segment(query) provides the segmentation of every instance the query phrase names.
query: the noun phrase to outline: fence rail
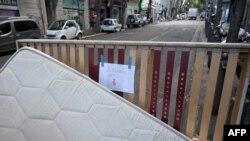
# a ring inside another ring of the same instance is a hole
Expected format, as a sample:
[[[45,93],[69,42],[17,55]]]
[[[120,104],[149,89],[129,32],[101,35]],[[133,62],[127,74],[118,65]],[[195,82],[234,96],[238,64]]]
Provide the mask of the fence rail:
[[[227,44],[213,43],[159,42],[125,41],[92,41],[84,40],[80,41],[72,40],[68,41],[56,40],[17,40],[17,48],[28,46],[35,48],[59,60],[93,79],[98,82],[100,56],[103,55],[105,62],[122,64],[127,64],[130,56],[132,59],[132,64],[136,67],[135,84],[135,93],[131,94],[116,92],[116,93],[142,108],[171,126],[190,137],[202,141],[206,140],[221,141],[223,136],[223,128],[224,124],[239,124],[242,113],[249,78],[250,68],[250,45],[246,44],[235,44],[229,43]],[[227,62],[226,69],[222,70],[221,63],[221,57],[227,53]],[[236,71],[240,59],[243,64],[241,69],[239,81],[237,81]],[[219,99],[218,114],[212,114],[212,110],[216,99]],[[211,53],[211,64],[209,70],[207,67],[207,53]],[[220,82],[223,87],[221,92],[216,91],[216,87]],[[210,122],[213,117],[217,120],[214,123],[215,129]],[[225,77],[221,79],[220,71],[224,71]],[[231,97],[235,98],[234,103]]]

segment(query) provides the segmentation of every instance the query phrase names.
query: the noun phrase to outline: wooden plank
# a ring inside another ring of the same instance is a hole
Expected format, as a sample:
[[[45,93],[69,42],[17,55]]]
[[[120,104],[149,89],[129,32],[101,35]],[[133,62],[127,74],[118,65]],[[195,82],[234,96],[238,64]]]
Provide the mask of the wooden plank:
[[[130,49],[130,56],[132,59],[132,64],[130,64],[135,66],[136,64],[136,47],[131,46]],[[128,94],[128,100],[132,103],[134,103],[134,94]]]
[[[173,127],[177,130],[179,131],[180,129],[182,117],[183,106],[184,96],[186,85],[187,73],[189,58],[189,51],[183,51],[181,55],[180,69],[178,79],[177,94],[175,108],[174,126]]]
[[[84,48],[81,44],[81,46],[79,46],[79,71],[84,74],[84,71],[85,67],[84,69],[85,64],[85,60],[84,59],[85,56],[84,53],[85,55]]]
[[[169,109],[170,107],[171,93],[173,77],[174,62],[175,56],[175,51],[168,51],[167,57],[166,68],[165,77],[164,94],[163,99],[162,112],[162,116],[161,120],[166,123],[168,123]]]
[[[118,64],[124,64],[124,63],[125,49],[122,48],[118,49]],[[116,92],[119,96],[123,97],[123,92]]]
[[[188,116],[187,120],[186,135],[190,137],[191,138],[193,137],[194,129],[196,121],[197,109],[198,102],[200,90],[202,74],[203,70],[203,66],[206,52],[204,49],[200,49],[198,48],[197,50],[195,62],[193,76],[192,85],[191,90],[189,103]]]
[[[238,52],[234,50],[230,50],[230,52],[228,58],[228,62],[230,62],[230,65],[227,65],[225,77],[222,93],[221,97],[219,110],[217,118],[213,140],[214,141],[221,141],[223,136],[223,128],[226,121],[229,107],[230,99],[233,85],[233,81],[235,76],[236,67],[238,58]]]
[[[150,112],[151,115],[156,116],[157,110],[157,106],[158,92],[159,82],[160,66],[161,56],[161,52],[162,51],[156,50],[154,52],[154,57],[153,61],[154,59],[153,65],[152,78],[151,95]]]
[[[22,45],[22,47],[27,47],[29,45],[26,43],[21,43]]]
[[[49,45],[51,44],[46,44],[48,43],[44,44],[45,52],[47,55],[50,55],[50,46]]]
[[[151,98],[152,84],[153,67],[154,61],[154,51],[153,49],[149,49],[150,53],[149,52],[150,56],[149,61],[148,71],[149,69],[148,73],[147,77],[148,75],[148,92],[149,92],[146,99],[147,101],[146,109],[150,114],[150,108]]]
[[[40,43],[36,43],[36,46],[39,51],[42,51],[42,44]]]
[[[242,71],[240,75],[240,78],[238,86],[235,97],[235,101],[232,113],[232,115],[231,119],[230,124],[238,124],[240,123],[240,119],[242,112],[241,108],[242,109],[245,102],[246,91],[247,91],[249,80],[250,64],[250,54],[249,52],[242,66]]]
[[[22,44],[18,41],[16,41],[16,48],[17,50],[21,48],[22,48],[21,45]]]
[[[140,66],[141,64],[140,69],[140,75],[139,90],[139,106],[143,109],[145,110],[146,98],[146,91],[147,73],[148,57],[148,48],[146,48],[141,50],[141,61]]]
[[[35,44],[33,43],[29,43],[29,47],[34,48],[35,48]]]
[[[108,63],[114,63],[114,59],[115,55],[114,57],[115,51],[113,46],[108,46]],[[118,60],[118,64],[123,64],[125,62],[123,62],[121,63],[121,57],[123,60],[124,61],[124,54],[121,54],[121,49],[119,49],[118,52],[118,59],[116,58]],[[113,91],[113,92],[122,97],[123,97],[123,92],[119,91]]]
[[[75,69],[76,68],[75,59],[76,61],[75,54],[75,44],[71,44],[69,45],[70,49],[70,66]]]
[[[202,117],[201,122],[199,138],[198,140],[203,141],[207,140],[207,138],[209,127],[211,116],[212,109],[213,105],[214,98],[216,86],[216,83],[218,75],[219,68],[220,66],[221,50],[212,53],[211,65],[209,71],[208,82],[205,97],[205,101],[203,109]]]
[[[52,44],[53,53],[53,57],[58,60],[58,49],[57,44]]]
[[[67,55],[66,48],[66,44],[60,44],[61,48],[61,52],[62,62],[65,64],[67,64]]]
[[[97,61],[98,60],[96,65],[95,66],[94,59],[94,48],[89,48],[89,77],[97,82],[99,82],[99,65],[100,59],[101,57],[99,56],[103,55],[104,51],[104,49],[102,48],[98,48],[98,57]]]

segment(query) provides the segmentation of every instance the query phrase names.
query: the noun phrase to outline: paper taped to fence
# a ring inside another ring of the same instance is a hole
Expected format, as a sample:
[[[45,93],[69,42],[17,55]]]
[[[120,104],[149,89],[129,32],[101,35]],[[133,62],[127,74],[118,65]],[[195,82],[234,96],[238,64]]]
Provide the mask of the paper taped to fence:
[[[124,92],[129,93],[134,93],[134,82],[135,66],[128,67],[128,65],[115,64],[107,63],[103,63],[103,66],[100,61],[99,82],[99,83],[111,90]]]

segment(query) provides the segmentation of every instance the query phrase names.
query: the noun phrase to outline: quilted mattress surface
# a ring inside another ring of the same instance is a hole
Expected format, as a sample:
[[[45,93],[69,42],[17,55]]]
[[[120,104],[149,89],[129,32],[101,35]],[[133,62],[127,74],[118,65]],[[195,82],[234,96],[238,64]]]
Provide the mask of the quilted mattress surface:
[[[7,62],[0,71],[0,141],[184,141],[189,140],[188,138],[174,129],[122,98],[113,93],[87,77],[37,50],[29,48],[24,48],[17,51]]]

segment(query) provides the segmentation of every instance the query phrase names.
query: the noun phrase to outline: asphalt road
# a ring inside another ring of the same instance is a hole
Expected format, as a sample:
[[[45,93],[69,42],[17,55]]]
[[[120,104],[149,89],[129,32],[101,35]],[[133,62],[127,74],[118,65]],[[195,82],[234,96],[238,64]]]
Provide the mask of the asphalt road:
[[[160,22],[157,24],[150,24],[140,28],[136,27],[132,28],[126,28],[126,30],[121,32],[111,33],[89,38],[87,39],[94,40],[116,40],[135,41],[169,41],[184,42],[197,41],[201,41],[201,39],[196,35],[199,34],[200,29],[203,28],[204,30],[204,22],[198,21],[191,21],[183,20],[181,21],[174,21]]]
[[[126,28],[124,31],[115,33],[111,33],[95,36],[87,39],[90,40],[115,40],[136,41],[168,41],[185,42],[189,42],[191,41],[195,42],[199,42],[203,41],[206,42],[205,38],[203,35],[204,26],[204,22],[198,21],[192,21],[183,20],[179,21],[172,21],[160,22],[156,24],[150,24],[140,28],[134,27],[136,28]],[[5,53],[1,53],[0,56],[0,69],[3,65],[10,57],[14,52],[9,52]]]

